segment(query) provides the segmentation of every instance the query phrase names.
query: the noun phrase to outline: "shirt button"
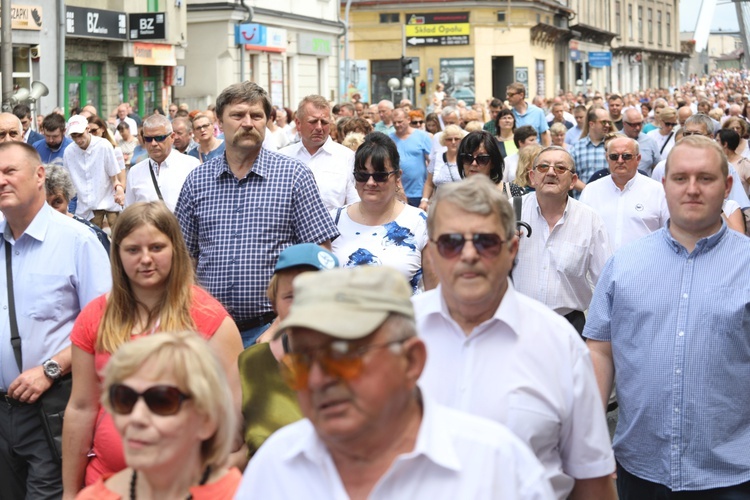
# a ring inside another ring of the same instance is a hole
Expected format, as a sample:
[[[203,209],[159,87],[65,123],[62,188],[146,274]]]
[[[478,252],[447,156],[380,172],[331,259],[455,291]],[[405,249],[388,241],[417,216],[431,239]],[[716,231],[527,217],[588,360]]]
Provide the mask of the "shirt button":
[[[682,336],[680,337],[684,336],[684,331],[680,331],[678,334],[678,336]]]
[[[675,372],[676,374],[680,374],[681,373],[681,369],[676,369]]]
[[[4,305],[3,308],[5,310],[7,310],[7,305]]]
[[[18,256],[19,254],[20,256],[20,252],[18,251],[16,251],[15,254],[16,255]]]
[[[683,296],[684,299],[687,299],[688,298],[688,294],[686,293],[684,293]]]

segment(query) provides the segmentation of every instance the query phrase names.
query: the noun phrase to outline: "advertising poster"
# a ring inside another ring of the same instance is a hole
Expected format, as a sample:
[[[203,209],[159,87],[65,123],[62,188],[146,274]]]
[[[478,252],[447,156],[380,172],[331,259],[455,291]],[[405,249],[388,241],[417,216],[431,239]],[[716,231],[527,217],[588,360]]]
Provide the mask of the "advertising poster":
[[[369,75],[369,60],[349,60],[349,65],[347,69],[345,66],[345,61],[341,61],[340,90],[341,102],[350,102],[353,95],[356,93],[360,94],[360,101],[370,102],[368,89]],[[344,88],[346,84],[345,72],[348,71],[349,81],[348,88]]]
[[[475,104],[475,91],[474,58],[444,58],[440,60],[440,80],[443,84],[448,95],[458,100],[464,100],[468,106]]]

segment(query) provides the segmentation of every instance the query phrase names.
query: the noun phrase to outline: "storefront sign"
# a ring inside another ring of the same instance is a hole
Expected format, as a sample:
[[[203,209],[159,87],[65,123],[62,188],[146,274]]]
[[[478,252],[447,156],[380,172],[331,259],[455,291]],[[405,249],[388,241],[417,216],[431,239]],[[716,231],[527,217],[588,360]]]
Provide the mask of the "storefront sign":
[[[266,27],[266,51],[281,52],[286,51],[288,43],[287,42],[287,29],[270,27]]]
[[[592,67],[604,67],[611,66],[612,60],[612,52],[589,52],[589,65]]]
[[[446,93],[457,100],[464,100],[468,106],[475,103],[474,58],[451,58],[449,59],[440,59],[440,81],[443,83]]]
[[[245,50],[255,50],[259,51],[280,53],[285,51],[287,47],[286,30],[279,28],[271,28],[255,23],[236,25],[235,30],[235,43],[238,45],[244,45]]]
[[[468,12],[452,13],[406,14],[406,43],[411,46],[444,45],[468,45],[470,31],[469,16]]]
[[[130,25],[129,36],[130,40],[162,40],[166,38],[166,32],[165,13],[161,12],[159,13],[145,13],[129,14],[129,27]]]
[[[309,55],[330,56],[332,53],[332,48],[334,44],[331,38],[302,33],[298,33],[298,45],[297,52],[300,54]]]
[[[42,10],[41,6],[11,5],[11,26],[13,30],[30,30],[39,31],[42,27]]]
[[[144,43],[134,42],[134,64],[138,65],[161,66],[176,66],[176,62],[175,49],[173,45],[161,44]]]
[[[66,6],[66,32],[68,36],[118,40],[127,40],[127,14],[123,12]]]

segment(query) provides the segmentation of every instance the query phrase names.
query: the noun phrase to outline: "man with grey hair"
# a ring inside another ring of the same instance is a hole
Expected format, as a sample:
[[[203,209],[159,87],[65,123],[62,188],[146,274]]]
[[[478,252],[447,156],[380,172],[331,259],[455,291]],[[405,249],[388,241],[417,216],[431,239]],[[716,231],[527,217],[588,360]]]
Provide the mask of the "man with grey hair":
[[[309,95],[300,102],[295,117],[296,130],[300,137],[300,142],[289,145],[279,150],[281,154],[297,159],[306,165],[312,172],[318,187],[322,201],[329,211],[359,201],[359,196],[356,190],[353,174],[354,168],[354,151],[334,141],[330,136],[331,120],[331,110],[329,102],[321,95]]]
[[[428,171],[434,171],[436,163],[436,158],[442,156],[447,150],[447,146],[441,144],[442,130],[433,135],[431,149],[428,161]],[[450,125],[459,125],[460,119],[460,111],[456,108],[452,106],[445,106],[442,110],[439,116],[443,129]]]
[[[465,180],[442,185],[432,199],[427,220],[430,242],[428,252],[440,281],[438,288],[413,297],[418,331],[428,347],[429,356],[419,384],[422,390],[440,403],[503,423],[531,447],[544,466],[557,499],[611,500],[615,499],[611,475],[615,465],[604,415],[588,350],[574,328],[563,318],[539,302],[517,292],[509,277],[519,247],[514,210],[500,190],[485,176],[472,176]]]
[[[198,143],[193,139],[193,129],[191,121],[188,118],[176,116],[171,120],[173,132],[172,138],[173,140],[173,148],[179,152],[185,154],[189,154],[194,149],[198,147]]]
[[[294,299],[288,317],[279,325],[287,332],[289,351],[280,362],[283,378],[297,394],[304,419],[276,431],[252,458],[236,494],[238,498],[456,498],[549,499],[553,496],[541,465],[524,444],[505,427],[495,422],[441,406],[422,393],[417,383],[427,355],[424,342],[416,336],[410,288],[399,271],[385,267],[362,266],[351,269],[335,269],[299,275],[294,281]]]
[[[4,112],[0,114],[0,142],[24,142],[23,129],[20,119],[12,113]]]
[[[162,200],[170,210],[174,211],[182,187],[189,173],[201,163],[192,156],[182,154],[173,148],[173,125],[165,115],[155,114],[146,118],[143,122],[143,140],[148,153],[148,158],[138,163],[131,168],[127,176],[125,195],[125,206],[138,202],[144,202]]]
[[[529,174],[530,184],[536,190],[522,197],[522,219],[529,224],[532,230],[519,246],[518,262],[513,271],[513,283],[518,291],[543,303],[565,318],[581,333],[585,324],[584,312],[588,309],[597,281],[606,261],[612,254],[606,227],[595,210],[567,195],[577,179],[573,159],[567,150],[555,145],[542,150],[537,157]]]
[[[643,116],[639,109],[629,108],[623,112],[622,131],[626,136],[637,141],[639,145],[641,159],[637,168],[650,174],[655,166],[660,160],[660,153],[657,145],[653,138],[650,137],[642,132],[643,126]]]
[[[184,184],[175,210],[190,254],[197,264],[196,273],[200,284],[224,305],[242,333],[244,346],[249,347],[270,326],[275,317],[265,292],[280,252],[287,247],[299,243],[317,243],[330,249],[330,241],[340,235],[333,220],[325,209],[312,173],[301,162],[262,147],[271,106],[267,92],[257,84],[247,81],[231,85],[222,91],[216,101],[216,114],[225,136],[226,152],[204,163],[189,174]]]
[[[660,184],[647,176],[638,173],[640,158],[638,142],[628,137],[616,137],[607,144],[606,154],[610,175],[589,183],[581,194],[580,201],[588,205],[599,214],[608,230],[610,243],[614,251],[628,243],[654,232],[664,225],[669,217],[664,191]]]
[[[375,124],[374,130],[389,135],[395,131],[392,121],[392,112],[394,108],[394,104],[389,100],[381,100],[377,106],[377,111],[380,118],[380,121]]]

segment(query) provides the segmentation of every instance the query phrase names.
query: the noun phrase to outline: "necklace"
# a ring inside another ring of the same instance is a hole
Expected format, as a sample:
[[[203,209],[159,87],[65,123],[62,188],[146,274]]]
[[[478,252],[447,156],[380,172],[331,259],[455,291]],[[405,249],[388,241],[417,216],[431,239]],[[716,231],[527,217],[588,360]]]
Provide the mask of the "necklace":
[[[134,469],[131,477],[130,488],[130,500],[136,500],[137,471]],[[205,468],[198,486],[204,485],[207,481],[210,475],[211,469],[210,465]],[[186,500],[193,500],[192,492],[186,498]]]

